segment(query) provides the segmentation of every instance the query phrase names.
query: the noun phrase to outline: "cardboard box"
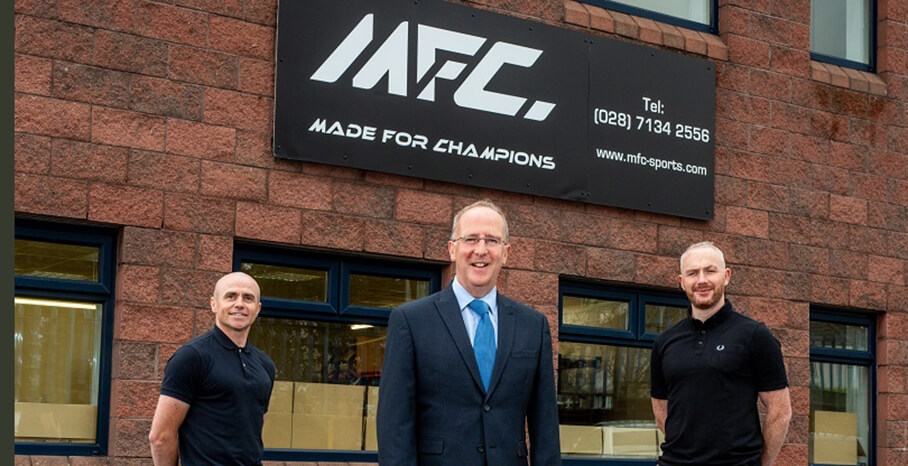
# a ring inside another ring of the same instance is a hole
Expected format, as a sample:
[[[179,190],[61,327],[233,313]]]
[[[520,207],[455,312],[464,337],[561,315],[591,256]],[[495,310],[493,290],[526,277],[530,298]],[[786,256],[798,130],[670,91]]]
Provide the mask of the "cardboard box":
[[[363,445],[364,427],[363,411],[365,391],[363,386],[310,383],[295,383],[294,404],[292,419],[292,429],[291,448],[346,450],[361,450]]]
[[[94,441],[96,437],[97,409],[96,405],[44,403],[16,402],[14,409],[14,434],[17,439],[65,439],[80,442]]]
[[[601,456],[603,451],[603,432],[600,427],[592,426],[566,425],[560,425],[560,432],[561,452],[567,454]]]
[[[268,413],[284,413],[288,414],[292,413],[293,405],[294,387],[294,383],[289,381],[275,381],[271,395]]]
[[[634,428],[612,427],[602,427],[603,433],[603,453],[607,455],[643,457],[649,457],[653,458],[657,457],[659,453],[657,428]]]
[[[289,413],[269,412],[265,416],[262,434],[263,443],[265,448],[291,448],[292,428],[292,414],[288,412]]]
[[[809,422],[809,430],[811,434],[809,445],[809,459],[811,463],[815,463],[839,465],[857,465],[858,442],[857,437],[857,413],[824,411],[816,410],[810,413]]]
[[[378,401],[379,387],[369,386],[367,389],[365,437],[365,450],[370,451],[377,451],[377,427],[376,422]]]

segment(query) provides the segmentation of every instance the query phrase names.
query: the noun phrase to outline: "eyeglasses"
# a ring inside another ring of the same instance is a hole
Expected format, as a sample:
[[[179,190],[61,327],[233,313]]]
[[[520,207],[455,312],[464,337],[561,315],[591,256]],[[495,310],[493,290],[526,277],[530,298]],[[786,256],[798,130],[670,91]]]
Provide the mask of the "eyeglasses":
[[[501,246],[506,244],[503,239],[492,237],[486,237],[466,236],[453,239],[452,241],[460,241],[464,244],[471,247],[478,246],[480,242],[485,242],[486,247],[493,248]]]

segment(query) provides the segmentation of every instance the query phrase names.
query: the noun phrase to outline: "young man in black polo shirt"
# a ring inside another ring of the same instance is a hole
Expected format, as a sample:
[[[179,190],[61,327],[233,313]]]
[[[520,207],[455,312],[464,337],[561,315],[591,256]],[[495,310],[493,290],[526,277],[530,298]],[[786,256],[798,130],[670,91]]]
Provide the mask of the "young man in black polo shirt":
[[[215,327],[207,333],[187,343],[176,352],[166,366],[159,399],[149,436],[154,465],[176,465],[178,457],[184,465],[260,465],[263,451],[261,435],[264,415],[268,408],[276,367],[266,354],[246,342],[248,334],[261,308],[259,287],[253,278],[240,271],[223,276],[217,283],[210,304],[215,317]]]
[[[658,464],[663,466],[692,465],[759,465],[768,466],[773,464],[784,442],[791,416],[791,409],[788,383],[779,343],[764,325],[734,311],[723,294],[732,274],[726,266],[723,253],[710,242],[693,244],[682,254],[679,281],[691,304],[689,317],[659,335],[654,345],[651,364],[651,391],[653,410],[658,427],[666,434]],[[761,430],[757,405],[757,398],[767,407],[767,414]]]

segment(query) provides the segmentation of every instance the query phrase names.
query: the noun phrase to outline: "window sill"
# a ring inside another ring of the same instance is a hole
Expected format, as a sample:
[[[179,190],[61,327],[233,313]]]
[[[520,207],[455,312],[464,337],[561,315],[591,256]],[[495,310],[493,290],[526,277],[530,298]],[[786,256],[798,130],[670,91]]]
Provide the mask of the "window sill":
[[[645,42],[706,56],[709,58],[724,61],[728,59],[728,53],[727,46],[715,35],[687,29],[651,20],[601,8],[594,5],[585,4],[570,0],[566,0],[564,21],[569,24],[639,40]]]
[[[883,96],[887,95],[887,88],[886,84],[880,77],[873,73],[853,69],[816,61],[811,61],[811,70],[810,77],[815,81],[861,92],[865,92],[876,95]]]

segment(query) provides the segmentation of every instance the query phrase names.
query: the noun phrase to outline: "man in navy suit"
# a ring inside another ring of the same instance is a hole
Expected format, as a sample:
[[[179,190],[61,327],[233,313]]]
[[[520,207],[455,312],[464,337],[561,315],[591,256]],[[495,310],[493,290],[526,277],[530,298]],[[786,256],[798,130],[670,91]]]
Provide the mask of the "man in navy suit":
[[[379,464],[383,466],[415,465],[490,466],[526,465],[528,458],[533,466],[561,465],[558,420],[549,325],[543,314],[497,293],[497,278],[510,250],[507,222],[501,210],[490,201],[484,200],[467,206],[455,215],[448,249],[456,274],[451,286],[428,297],[403,305],[392,312],[389,321],[377,416]]]

